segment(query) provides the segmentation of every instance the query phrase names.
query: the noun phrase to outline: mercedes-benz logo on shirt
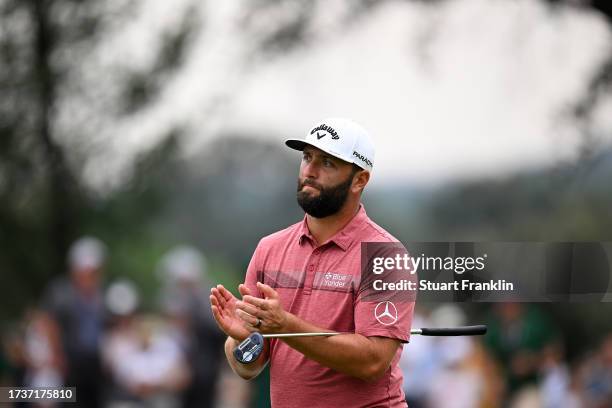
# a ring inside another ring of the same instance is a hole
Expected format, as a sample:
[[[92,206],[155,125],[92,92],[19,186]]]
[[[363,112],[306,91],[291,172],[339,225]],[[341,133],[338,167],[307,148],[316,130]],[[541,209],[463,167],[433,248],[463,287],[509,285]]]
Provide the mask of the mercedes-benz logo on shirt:
[[[392,302],[388,301],[384,301],[377,304],[374,311],[375,318],[383,325],[391,325],[398,321],[398,314],[397,310],[395,306]]]

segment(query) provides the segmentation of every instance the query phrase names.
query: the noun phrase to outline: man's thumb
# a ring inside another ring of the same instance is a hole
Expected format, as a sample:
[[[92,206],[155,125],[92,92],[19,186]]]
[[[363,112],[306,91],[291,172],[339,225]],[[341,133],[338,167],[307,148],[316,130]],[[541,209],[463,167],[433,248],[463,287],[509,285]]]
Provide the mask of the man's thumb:
[[[259,289],[265,297],[265,298],[276,299],[278,298],[278,295],[276,291],[271,287],[263,283],[257,281],[257,285]]]
[[[242,296],[249,295],[251,295],[251,293],[249,289],[246,285],[242,284],[240,284],[238,288],[239,291]]]

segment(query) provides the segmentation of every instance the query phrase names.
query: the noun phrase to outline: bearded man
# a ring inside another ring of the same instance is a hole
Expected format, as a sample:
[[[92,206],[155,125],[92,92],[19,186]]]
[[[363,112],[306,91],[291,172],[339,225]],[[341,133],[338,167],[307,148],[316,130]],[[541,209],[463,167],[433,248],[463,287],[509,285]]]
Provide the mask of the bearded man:
[[[376,302],[366,297],[361,265],[362,242],[397,243],[396,239],[367,216],[360,198],[370,179],[374,160],[374,145],[363,127],[347,119],[331,118],[316,124],[303,139],[290,139],[285,142],[288,147],[302,152],[297,191],[297,202],[305,213],[304,220],[261,239],[251,259],[244,282],[238,289],[243,298],[237,299],[222,284],[212,289],[210,298],[212,310],[218,325],[228,336],[225,345],[226,357],[234,372],[245,379],[254,378],[270,363],[270,392],[273,407],[406,407],[402,386],[402,375],[398,363],[404,343],[408,342],[414,302],[410,302],[389,312],[389,302]],[[347,334],[327,337],[301,337],[266,339],[263,353],[254,363],[242,364],[233,357],[233,349],[253,331],[272,334],[333,331]],[[378,319],[377,307],[383,303],[389,320]]]

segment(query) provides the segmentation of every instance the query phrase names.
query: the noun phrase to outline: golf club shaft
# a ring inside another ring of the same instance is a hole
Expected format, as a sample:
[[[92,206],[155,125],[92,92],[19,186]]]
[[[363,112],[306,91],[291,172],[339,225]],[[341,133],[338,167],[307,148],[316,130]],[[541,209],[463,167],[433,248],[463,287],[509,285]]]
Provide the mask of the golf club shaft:
[[[447,328],[429,328],[411,329],[411,335],[438,336],[454,336],[477,335],[481,335],[486,333],[487,327],[483,325],[477,325],[475,326],[466,326]],[[354,333],[324,332],[308,332],[304,333],[290,333],[268,334],[263,334],[263,338],[277,338],[300,337],[331,336],[343,334],[352,334]]]

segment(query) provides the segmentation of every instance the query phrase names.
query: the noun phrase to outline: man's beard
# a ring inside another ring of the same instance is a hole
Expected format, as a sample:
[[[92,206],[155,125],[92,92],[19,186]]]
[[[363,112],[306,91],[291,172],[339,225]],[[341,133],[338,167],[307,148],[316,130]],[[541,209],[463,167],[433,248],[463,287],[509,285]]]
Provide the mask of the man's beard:
[[[306,213],[316,218],[324,218],[338,213],[345,203],[348,197],[348,193],[353,179],[353,173],[345,181],[331,187],[324,187],[310,179],[306,179],[301,183],[298,177],[297,200],[299,205]],[[304,186],[310,186],[318,189],[320,194],[313,196],[307,192],[302,191]]]

